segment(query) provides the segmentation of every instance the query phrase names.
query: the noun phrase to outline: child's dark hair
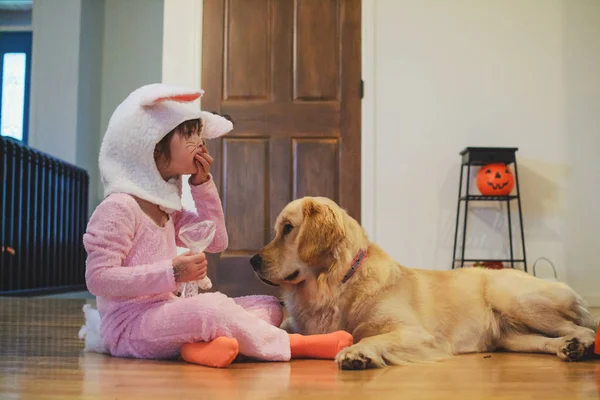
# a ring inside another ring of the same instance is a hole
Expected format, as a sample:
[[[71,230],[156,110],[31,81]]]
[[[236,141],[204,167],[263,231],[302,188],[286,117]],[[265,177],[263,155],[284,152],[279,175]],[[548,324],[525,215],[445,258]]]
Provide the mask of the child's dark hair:
[[[170,143],[171,139],[176,132],[187,140],[195,133],[200,134],[202,129],[202,123],[200,119],[194,119],[192,120],[184,121],[172,130],[157,143],[154,150],[154,158],[156,163],[161,165],[160,169],[165,168],[170,162]]]

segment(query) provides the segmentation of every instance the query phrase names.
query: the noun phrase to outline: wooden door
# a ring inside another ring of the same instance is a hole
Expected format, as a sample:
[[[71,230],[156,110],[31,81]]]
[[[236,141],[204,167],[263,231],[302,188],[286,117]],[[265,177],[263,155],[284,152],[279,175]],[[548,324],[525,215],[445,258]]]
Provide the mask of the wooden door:
[[[224,138],[209,143],[209,149],[214,156],[213,174],[221,194],[229,237],[229,248],[218,259],[212,256],[210,274],[216,289],[232,296],[262,293],[276,294],[276,290],[265,285],[255,277],[247,259],[272,238],[274,223],[279,213],[291,200],[307,195],[328,197],[336,201],[354,217],[360,221],[361,47],[361,0],[204,0],[203,23],[202,86],[206,92],[202,100],[202,109],[230,116],[234,122],[235,130]]]

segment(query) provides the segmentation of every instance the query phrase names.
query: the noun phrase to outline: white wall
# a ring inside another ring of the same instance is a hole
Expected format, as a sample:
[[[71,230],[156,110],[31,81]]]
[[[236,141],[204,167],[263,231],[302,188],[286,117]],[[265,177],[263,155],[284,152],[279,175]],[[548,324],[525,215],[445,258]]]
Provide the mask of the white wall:
[[[90,213],[101,200],[103,189],[99,178],[98,155],[101,141],[114,108],[134,89],[148,83],[160,82],[162,66],[162,40],[163,0],[55,0],[51,1],[35,1],[33,12],[33,46],[30,125],[30,145],[49,154],[86,169],[90,176]]]
[[[163,21],[164,33],[163,37],[162,82],[169,84],[201,89],[202,19],[203,0],[164,0],[164,10]],[[184,207],[191,210],[196,209],[190,193],[187,177],[184,177],[182,203]],[[195,101],[195,105],[200,107],[201,101]]]
[[[566,1],[563,6],[564,16],[563,37],[564,55],[562,60],[563,76],[565,84],[565,135],[568,135],[566,150],[569,169],[567,184],[567,213],[565,234],[566,238],[568,280],[594,304],[600,305],[600,249],[597,232],[600,225],[600,209],[598,200],[600,193],[600,165],[598,161],[600,148],[600,2],[592,0],[574,2]]]
[[[45,1],[34,2],[32,27],[33,33],[31,96],[29,142],[31,146],[58,158],[86,169],[90,178],[89,212],[97,205],[98,189],[98,170],[96,161],[99,148],[98,133],[99,129],[102,47],[104,0],[58,0],[53,2]]]
[[[459,151],[466,146],[517,146],[523,201],[528,263],[542,256],[549,257],[557,266],[560,276],[589,298],[597,292],[600,270],[594,266],[600,255],[594,228],[600,224],[600,216],[595,204],[600,191],[595,150],[600,150],[600,79],[600,2],[592,0],[512,0],[498,1],[458,0],[450,2],[435,0],[377,0],[372,3],[374,18],[374,70],[375,194],[374,238],[400,262],[409,266],[432,269],[448,269],[451,261],[459,170]],[[506,256],[506,222],[495,205],[473,211],[469,220],[468,256]]]
[[[81,22],[79,48],[78,106],[76,111],[77,121],[77,135],[75,164],[87,170],[90,179],[88,212],[91,214],[98,203],[99,193],[97,184],[99,176],[97,157],[99,150],[98,132],[100,128],[100,108],[102,81],[102,74],[104,11],[104,1],[92,0],[81,0]]]
[[[101,118],[99,140],[103,137],[114,109],[135,89],[146,84],[161,82],[162,60],[163,23],[163,0],[105,0],[104,33],[103,48],[102,81]],[[103,189],[99,180],[97,184],[101,194]]]
[[[79,68],[80,32],[81,25],[81,0],[58,0],[56,1],[35,1],[33,6],[32,25],[33,29],[29,142],[32,146],[68,162],[76,163]]]

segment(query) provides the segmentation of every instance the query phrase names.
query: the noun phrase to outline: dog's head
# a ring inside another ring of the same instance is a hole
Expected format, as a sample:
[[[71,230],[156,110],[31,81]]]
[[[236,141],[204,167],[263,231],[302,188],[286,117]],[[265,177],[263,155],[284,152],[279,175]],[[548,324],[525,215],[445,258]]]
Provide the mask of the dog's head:
[[[258,277],[266,283],[271,285],[292,284],[297,284],[323,273],[328,273],[334,266],[340,252],[349,236],[355,232],[355,225],[362,231],[358,223],[354,220],[332,200],[320,197],[306,197],[289,203],[278,216],[275,227],[276,237],[257,254],[250,261]]]

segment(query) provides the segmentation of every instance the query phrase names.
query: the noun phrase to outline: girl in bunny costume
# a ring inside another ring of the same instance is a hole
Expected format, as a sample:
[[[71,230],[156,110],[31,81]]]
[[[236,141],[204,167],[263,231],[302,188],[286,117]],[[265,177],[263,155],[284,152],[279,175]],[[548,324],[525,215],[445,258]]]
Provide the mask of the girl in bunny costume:
[[[154,359],[174,358],[180,355],[187,362],[216,367],[227,366],[240,354],[260,360],[285,361],[295,358],[320,358],[333,359],[339,350],[352,344],[352,336],[345,332],[308,336],[289,334],[278,328],[283,317],[278,299],[268,296],[249,296],[232,299],[220,293],[203,293],[183,299],[175,294],[181,284],[202,279],[206,276],[207,262],[203,253],[177,255],[177,246],[185,247],[177,235],[181,227],[191,222],[211,220],[216,224],[216,232],[207,252],[222,252],[227,246],[228,240],[221,204],[215,184],[209,171],[213,161],[202,140],[222,136],[233,128],[231,122],[219,116],[192,108],[189,104],[200,97],[203,92],[161,84],[151,84],[135,90],[114,111],[101,146],[99,162],[105,198],[93,213],[83,239],[87,253],[86,282],[91,293],[97,296],[99,323],[94,324],[86,310],[87,328],[96,326],[101,349],[115,356]],[[189,183],[197,212],[181,209],[182,175],[190,175]]]

